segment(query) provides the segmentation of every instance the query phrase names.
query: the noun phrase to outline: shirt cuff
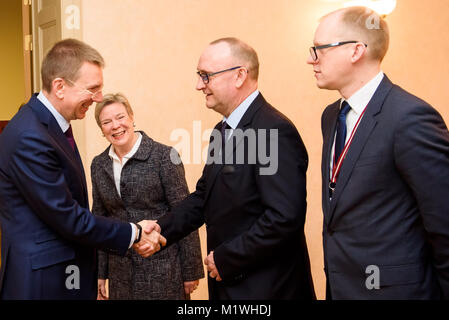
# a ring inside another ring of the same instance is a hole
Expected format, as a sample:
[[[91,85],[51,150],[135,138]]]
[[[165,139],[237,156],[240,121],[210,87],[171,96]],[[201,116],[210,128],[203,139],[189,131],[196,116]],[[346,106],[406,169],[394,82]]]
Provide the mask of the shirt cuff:
[[[136,237],[137,227],[132,223],[130,223],[131,227],[132,230],[130,243],[128,249],[132,247],[133,244]]]

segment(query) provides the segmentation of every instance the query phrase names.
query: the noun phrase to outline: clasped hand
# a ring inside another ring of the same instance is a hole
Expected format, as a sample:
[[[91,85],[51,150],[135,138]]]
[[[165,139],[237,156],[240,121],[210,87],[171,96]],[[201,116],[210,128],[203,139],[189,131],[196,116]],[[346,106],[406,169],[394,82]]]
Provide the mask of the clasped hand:
[[[215,279],[217,281],[222,281],[222,279],[215,264],[214,257],[214,251],[211,251],[207,257],[205,258],[204,263],[206,266],[210,277]]]
[[[148,257],[159,251],[161,247],[166,245],[166,239],[160,234],[161,230],[160,226],[156,222],[156,220],[144,220],[138,223],[142,228],[141,240],[137,243],[133,245],[133,249],[140,255],[144,258]]]

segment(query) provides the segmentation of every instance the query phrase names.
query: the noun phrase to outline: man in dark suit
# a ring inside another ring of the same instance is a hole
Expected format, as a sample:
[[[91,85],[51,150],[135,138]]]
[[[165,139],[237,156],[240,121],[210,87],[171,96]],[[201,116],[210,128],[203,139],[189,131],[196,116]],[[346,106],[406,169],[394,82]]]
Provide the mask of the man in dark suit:
[[[306,208],[306,171],[308,163],[307,153],[300,136],[292,122],[269,104],[257,90],[258,69],[259,65],[256,52],[248,45],[235,38],[226,38],[213,41],[199,58],[197,90],[204,91],[207,107],[223,115],[224,119],[217,124],[211,138],[208,161],[194,191],[173,212],[158,220],[168,244],[173,243],[206,223],[208,254],[205,263],[209,272],[209,296],[211,300],[236,299],[315,299],[304,232]],[[226,124],[224,136],[220,132]]]
[[[449,171],[449,134],[442,118],[429,104],[393,84],[381,70],[381,62],[388,48],[389,34],[386,22],[374,12],[363,7],[352,7],[333,12],[322,19],[316,31],[311,54],[307,62],[313,66],[318,88],[338,90],[342,98],[327,107],[322,116],[323,149],[322,164],[322,203],[324,214],[323,240],[328,299],[437,299],[449,297]]]
[[[159,236],[156,232],[150,236],[142,232],[140,225],[146,226],[146,221],[138,223],[124,223],[92,215],[88,209],[87,189],[83,167],[71,130],[70,121],[84,118],[90,104],[102,100],[103,79],[102,75],[103,59],[96,50],[78,40],[68,39],[56,43],[46,56],[42,65],[42,76],[43,90],[38,94],[33,95],[29,102],[18,111],[0,136],[0,206],[1,242],[0,299],[95,299],[97,295],[96,254],[94,247],[108,250],[112,253],[123,255],[135,243],[135,248],[140,254],[147,256],[159,248]]]

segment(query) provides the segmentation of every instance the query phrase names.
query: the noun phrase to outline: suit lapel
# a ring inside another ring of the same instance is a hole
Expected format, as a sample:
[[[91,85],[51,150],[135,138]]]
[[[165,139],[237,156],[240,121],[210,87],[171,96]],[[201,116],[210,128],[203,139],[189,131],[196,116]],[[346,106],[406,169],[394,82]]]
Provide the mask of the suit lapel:
[[[75,143],[75,150],[73,150],[71,146],[56,120],[53,116],[49,119],[48,128],[51,136],[58,145],[65,153],[67,162],[74,168],[73,174],[77,176],[82,187],[86,205],[88,205],[87,188],[84,169],[80,155],[77,147]]]
[[[79,171],[83,171],[82,163],[77,147],[74,152],[71,146],[56,120],[48,109],[37,99],[37,95],[34,95],[31,99],[29,103],[31,107],[41,122],[42,123],[47,126],[50,136],[53,140],[64,152],[69,162]]]
[[[235,130],[233,130],[233,134],[227,139],[226,146],[232,145],[232,152],[227,155],[225,159],[225,163],[232,163],[235,151],[239,144],[243,141],[244,135],[240,134],[237,134],[236,130],[242,130],[243,132],[250,127],[253,118],[258,109],[264,104],[266,104],[266,101],[260,93],[259,94],[247,110],[238,124]]]
[[[259,93],[255,100],[251,104],[246,111],[239,123],[236,129],[246,130],[250,125],[252,121],[253,117],[259,108],[264,104],[266,104],[266,102],[261,93]],[[214,184],[218,174],[224,167],[223,163],[219,164],[213,163],[207,168],[206,191],[206,195],[205,200],[207,199],[210,192]],[[226,159],[222,155],[222,159],[229,161],[231,161],[227,163],[232,163],[232,159],[234,155],[236,147],[241,143],[243,137],[244,136],[240,135],[236,137],[239,138],[233,146],[233,151],[227,155]],[[221,131],[222,122],[221,122],[216,125],[214,129]],[[230,141],[234,138],[235,129],[233,135],[227,139]]]
[[[108,153],[110,146],[106,149],[106,154],[102,155],[102,166],[104,173],[108,179],[112,182],[113,185],[115,185],[114,175],[113,170],[113,162]],[[118,197],[118,194],[116,190],[117,195]]]
[[[206,193],[205,200],[207,199],[211,189],[214,184],[216,178],[218,173],[220,172],[223,167],[223,163],[216,163],[214,162],[207,165],[206,166],[206,174],[205,172],[206,178]],[[213,141],[213,137],[211,136],[209,147],[209,157],[215,158],[215,154],[214,153],[218,151],[216,147],[211,149]],[[222,131],[221,130],[222,126],[222,122],[220,122],[215,126],[214,130]]]
[[[112,192],[114,196],[114,200],[118,201],[120,203],[124,206],[122,199],[118,193],[115,183],[114,175],[113,170],[113,160],[110,158],[109,154],[109,150],[111,146],[112,145],[109,145],[104,152],[99,155],[99,164],[100,168],[99,179],[106,181],[110,181],[104,185],[109,186],[113,186],[112,191],[110,190],[107,192]]]
[[[78,171],[81,176],[81,183],[84,190],[83,194],[85,199],[86,206],[88,209],[89,205],[88,192],[87,188],[87,184],[86,180],[85,173],[81,157],[78,149],[75,143],[75,151],[74,149],[75,157],[76,161],[78,165]]]
[[[83,187],[85,202],[88,206],[87,188],[84,170],[79,152],[76,146],[74,151],[71,146],[56,120],[51,113],[37,98],[37,93],[30,98],[29,104],[40,121],[43,124],[47,127],[50,137],[53,141],[64,153],[66,157],[66,161],[76,170],[73,173],[79,178],[80,185]]]
[[[329,200],[330,196],[329,192],[330,170],[330,166],[332,146],[334,141],[336,126],[339,110],[340,100],[339,100],[329,107],[331,108],[326,115],[323,125],[323,146],[322,165],[323,187],[323,191],[322,195],[323,199],[323,206],[324,218],[327,225],[330,219],[330,204]]]
[[[384,100],[393,86],[390,80],[385,75],[384,78],[380,84],[372,98],[368,104],[364,115],[355,134],[351,145],[343,162],[333,197],[330,203],[330,211],[329,224],[334,216],[336,206],[352,173],[353,168],[359,157],[361,152],[377,123],[376,115],[381,112],[381,111]]]

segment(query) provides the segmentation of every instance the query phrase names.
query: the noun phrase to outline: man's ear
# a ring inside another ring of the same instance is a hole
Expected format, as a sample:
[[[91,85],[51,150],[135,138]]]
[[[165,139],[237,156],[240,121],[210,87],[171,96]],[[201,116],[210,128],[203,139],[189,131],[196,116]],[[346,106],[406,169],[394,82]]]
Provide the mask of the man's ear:
[[[248,70],[247,69],[242,67],[238,70],[236,82],[236,87],[239,88],[241,87],[247,78],[248,74]]]
[[[52,82],[52,91],[58,99],[63,99],[64,97],[65,89],[66,85],[65,81],[61,78],[55,78]]]
[[[367,47],[362,43],[360,42],[355,45],[355,49],[351,58],[351,62],[355,63],[356,62],[360,60],[367,52]]]

